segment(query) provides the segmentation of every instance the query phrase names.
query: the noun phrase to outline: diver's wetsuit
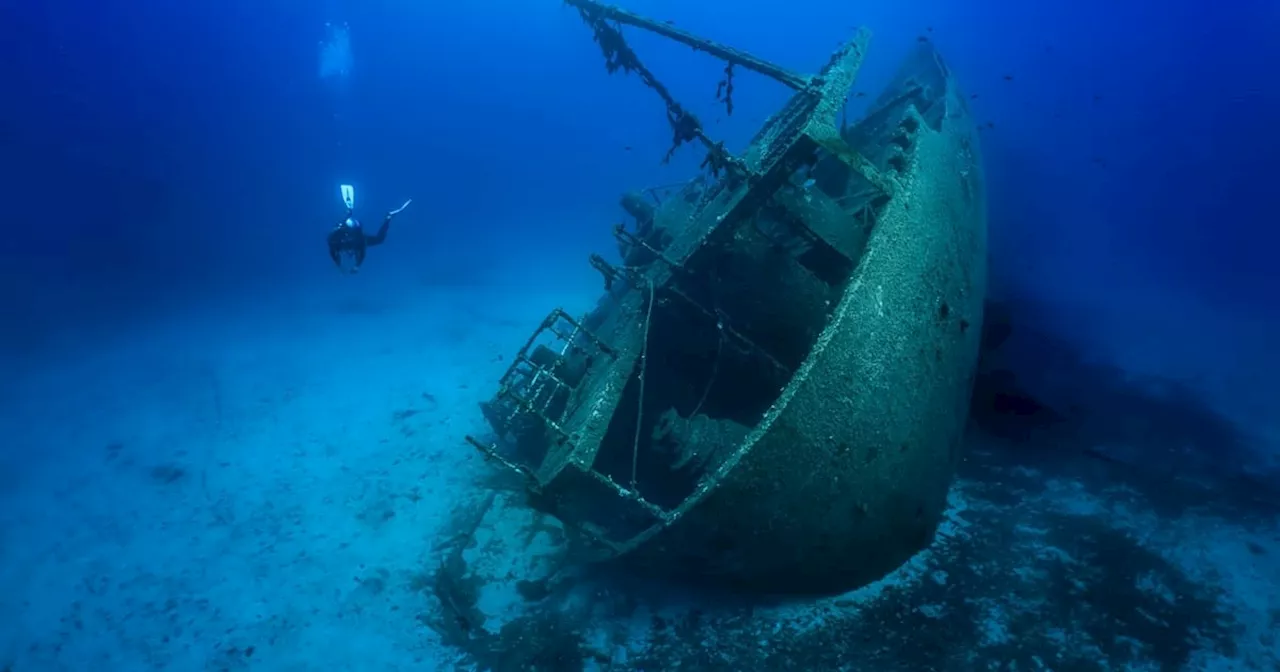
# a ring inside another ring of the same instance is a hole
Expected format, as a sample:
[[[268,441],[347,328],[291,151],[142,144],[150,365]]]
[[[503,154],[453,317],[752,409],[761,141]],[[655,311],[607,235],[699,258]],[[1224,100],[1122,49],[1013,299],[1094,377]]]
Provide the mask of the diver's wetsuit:
[[[354,257],[354,266],[352,272],[357,271],[364,261],[367,248],[382,244],[386,237],[393,214],[387,214],[375,236],[366,235],[358,221],[352,226],[346,224],[350,217],[340,220],[328,236],[328,245],[330,257],[337,266],[342,267],[341,257],[343,253],[351,253]]]

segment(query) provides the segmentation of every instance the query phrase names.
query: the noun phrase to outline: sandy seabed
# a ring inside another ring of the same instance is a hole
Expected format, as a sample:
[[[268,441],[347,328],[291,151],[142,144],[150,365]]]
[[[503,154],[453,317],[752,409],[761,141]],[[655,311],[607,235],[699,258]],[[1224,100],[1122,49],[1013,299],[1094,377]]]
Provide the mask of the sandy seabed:
[[[431,561],[433,538],[482,462],[461,437],[483,428],[476,404],[489,394],[511,355],[540,319],[564,297],[453,288],[390,301],[360,294],[290,297],[274,306],[228,306],[154,321],[34,367],[6,385],[0,431],[0,670],[274,669],[331,670],[452,669],[453,657],[417,619],[429,597],[403,589]]]
[[[476,502],[475,482],[488,468],[461,437],[484,430],[478,409],[523,338],[565,294],[453,288],[401,298],[364,298],[361,294],[294,296],[273,306],[225,306],[154,321],[14,375],[0,395],[0,670],[234,670],[675,669],[777,670],[788,669],[1280,669],[1280,532],[1273,512],[1154,501],[1159,486],[1059,460],[1030,460],[976,437],[934,546],[882,582],[845,596],[802,604],[712,605],[621,596],[617,591],[558,587],[525,606],[515,593],[466,607],[493,617],[467,639],[520,619],[563,620],[581,641],[569,648],[581,659],[530,659],[495,652],[499,639],[442,642],[439,595],[427,578],[440,568],[459,508]],[[483,540],[525,538],[521,529],[502,530],[500,521],[467,552],[467,562],[483,564]],[[566,306],[578,311],[590,305],[594,288]],[[493,553],[530,554],[515,541]],[[490,558],[489,567],[515,566]]]

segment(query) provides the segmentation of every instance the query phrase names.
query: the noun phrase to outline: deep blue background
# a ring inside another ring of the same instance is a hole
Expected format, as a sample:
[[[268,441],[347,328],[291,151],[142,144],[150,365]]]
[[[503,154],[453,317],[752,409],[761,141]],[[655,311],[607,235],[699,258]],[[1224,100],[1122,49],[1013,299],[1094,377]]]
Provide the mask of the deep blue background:
[[[0,0],[0,176],[4,181],[6,235],[0,237],[3,337],[33,344],[45,333],[91,320],[118,321],[181,304],[298,289],[331,274],[322,239],[340,209],[337,184],[352,181],[367,214],[415,198],[378,263],[410,265],[437,282],[483,281],[483,269],[516,263],[519,251],[607,249],[617,194],[626,189],[685,178],[701,157],[687,149],[670,168],[658,165],[670,137],[658,101],[633,78],[608,77],[588,29],[556,0],[457,3],[374,0],[322,7],[282,0],[179,3],[154,0]],[[1118,285],[1160,288],[1249,310],[1267,310],[1280,284],[1275,258],[1280,147],[1279,9],[1262,0],[1150,2],[1110,1],[852,3],[814,0],[738,3],[631,0],[625,4],[802,71],[814,70],[855,24],[876,31],[863,86],[873,92],[919,35],[930,34],[974,99],[986,140],[995,277],[1000,291],[1068,294],[1102,302]],[[738,113],[726,120],[713,98],[718,63],[631,32],[642,57],[720,135],[739,145],[787,93],[774,83],[744,74],[738,80]],[[339,92],[317,78],[318,45],[326,21],[350,22],[356,66],[348,90]]]

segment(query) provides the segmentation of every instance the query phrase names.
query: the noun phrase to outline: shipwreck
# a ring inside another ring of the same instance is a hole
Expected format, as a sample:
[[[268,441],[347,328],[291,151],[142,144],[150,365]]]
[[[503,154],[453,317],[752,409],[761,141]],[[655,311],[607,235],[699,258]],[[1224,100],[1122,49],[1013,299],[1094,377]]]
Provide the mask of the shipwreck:
[[[630,72],[660,97],[674,136],[672,150],[690,143],[705,151],[704,174],[677,187],[664,199],[637,192],[621,199],[632,223],[615,226],[621,261],[590,257],[605,282],[598,308],[583,317],[553,309],[519,350],[483,410],[493,436],[465,438],[490,459],[526,480],[531,506],[560,520],[591,557],[761,592],[825,592],[851,589],[891,571],[930,541],[942,515],[961,446],[982,332],[987,253],[985,189],[977,135],[965,98],[932,44],[922,40],[859,121],[849,122],[844,113],[869,46],[870,32],[859,28],[816,74],[800,74],[671,25],[591,0],[566,0],[593,32],[610,72]],[[628,28],[649,31],[724,61],[726,66],[716,94],[731,108],[735,74],[751,70],[795,91],[787,103],[763,124],[744,152],[730,153],[643,63],[622,34]]]

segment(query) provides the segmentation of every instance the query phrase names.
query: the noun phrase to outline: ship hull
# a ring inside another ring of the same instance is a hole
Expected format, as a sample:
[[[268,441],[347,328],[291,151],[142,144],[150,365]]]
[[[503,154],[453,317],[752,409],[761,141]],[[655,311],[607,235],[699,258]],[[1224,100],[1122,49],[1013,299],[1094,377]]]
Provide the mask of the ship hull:
[[[882,211],[844,295],[802,369],[740,451],[740,460],[723,468],[716,484],[685,506],[682,517],[634,553],[633,564],[770,591],[817,592],[848,589],[879,578],[928,544],[941,518],[960,450],[977,363],[986,290],[987,230],[985,191],[976,130],[961,94],[949,76],[936,129],[923,122],[916,131],[899,192]],[[913,69],[906,66],[893,89],[906,85]]]

